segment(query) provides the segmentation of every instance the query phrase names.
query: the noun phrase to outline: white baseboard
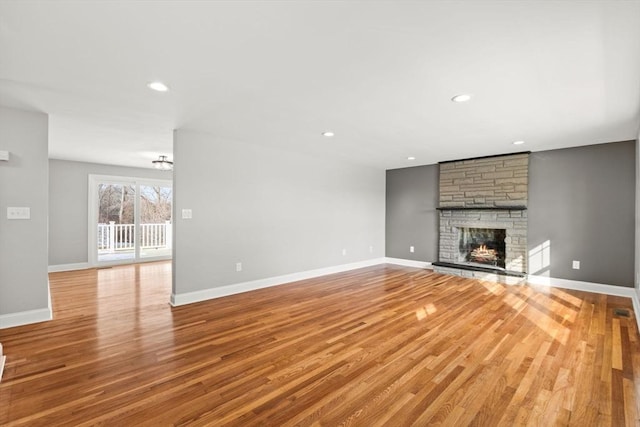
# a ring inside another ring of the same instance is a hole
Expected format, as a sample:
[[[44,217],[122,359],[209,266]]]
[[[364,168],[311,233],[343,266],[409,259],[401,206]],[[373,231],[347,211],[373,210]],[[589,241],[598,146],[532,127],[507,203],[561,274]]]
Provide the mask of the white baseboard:
[[[431,262],[426,262],[385,257],[347,264],[306,271],[268,278],[234,284],[197,291],[180,294],[172,294],[170,302],[172,306],[178,306],[236,294],[264,288],[293,282],[356,269],[387,263],[418,268],[431,268]]]
[[[1,342],[0,345],[0,381],[1,383],[3,371],[6,360],[6,357],[3,352],[3,348]]]
[[[386,263],[398,265],[418,268],[427,269],[432,269],[432,262],[427,262],[411,260],[394,258],[387,257],[385,260]]]
[[[51,305],[47,308],[39,309],[1,315],[0,316],[0,329],[8,328],[52,320],[52,314]]]
[[[378,258],[347,264],[311,270],[279,276],[234,284],[197,291],[179,294],[172,294],[170,302],[172,306],[178,306],[207,300],[255,290],[318,277],[330,274],[338,273],[385,263],[386,258]]]
[[[544,276],[528,275],[527,282],[531,284],[538,285],[583,291],[588,292],[633,298],[634,296],[637,297],[634,288],[623,287],[597,283],[571,280],[566,279],[552,278]]]
[[[640,298],[639,294],[634,292],[634,294],[632,298],[631,297],[632,300],[636,321],[638,328],[639,334],[640,332]]]
[[[3,371],[6,360],[6,356],[2,355],[0,355],[0,381],[1,383]]]
[[[47,308],[31,310],[26,311],[0,315],[0,329],[13,327],[53,320],[53,317],[51,295],[49,282],[47,279],[48,304]]]
[[[56,265],[52,265],[48,266],[48,271],[49,273],[54,272],[60,272],[78,270],[82,270],[90,268],[89,264],[86,262],[82,263],[64,264]]]

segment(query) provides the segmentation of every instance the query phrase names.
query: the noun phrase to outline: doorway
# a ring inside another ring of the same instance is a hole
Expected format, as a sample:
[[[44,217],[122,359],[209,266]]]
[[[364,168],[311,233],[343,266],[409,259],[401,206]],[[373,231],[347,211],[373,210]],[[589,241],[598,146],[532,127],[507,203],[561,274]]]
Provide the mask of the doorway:
[[[89,210],[88,239],[89,262],[91,266],[104,266],[170,259],[172,255],[173,234],[172,229],[172,182],[168,180],[139,179],[141,178],[89,175]]]

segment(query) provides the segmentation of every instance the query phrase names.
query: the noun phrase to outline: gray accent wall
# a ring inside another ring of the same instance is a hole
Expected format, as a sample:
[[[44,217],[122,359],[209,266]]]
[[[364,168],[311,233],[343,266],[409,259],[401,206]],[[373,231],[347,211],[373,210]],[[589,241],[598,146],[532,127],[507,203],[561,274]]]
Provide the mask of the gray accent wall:
[[[635,180],[635,140],[531,153],[529,169],[529,207],[528,248],[531,267],[529,273],[557,278],[630,287],[634,287],[635,199],[636,195]],[[387,171],[386,235],[387,247],[386,256],[430,262],[437,260],[438,225],[437,220],[438,164]],[[572,260],[580,261],[580,270],[572,269]],[[408,247],[415,245],[416,254],[409,254]],[[436,249],[419,253],[421,247],[432,248]]]
[[[138,168],[52,159],[49,163],[49,266],[88,263],[88,178],[89,174],[158,179],[172,179],[172,173],[153,169]]]
[[[174,284],[174,296],[253,280],[384,257],[385,171],[326,158],[311,156],[259,145],[223,140],[206,133],[179,130],[174,133]],[[192,209],[193,219],[181,219],[182,209]],[[242,271],[236,272],[236,265],[242,262]]]
[[[0,107],[0,150],[10,151],[10,162],[0,161],[0,316],[17,313],[48,309],[47,243],[48,191],[48,118],[45,114],[29,112]],[[7,220],[7,207],[30,207],[30,220]]]
[[[529,274],[629,287],[633,287],[634,278],[635,182],[635,141],[629,141],[531,153],[530,161],[529,208],[529,250],[535,252],[539,245],[547,245],[551,262],[545,262],[535,271],[531,270]],[[572,260],[580,261],[580,270],[572,269]]]
[[[424,166],[390,170],[386,174],[386,256],[404,259],[433,262],[438,260],[438,237],[439,217],[437,209],[438,199],[439,168],[437,164]],[[410,252],[410,246],[414,247],[414,253]]]

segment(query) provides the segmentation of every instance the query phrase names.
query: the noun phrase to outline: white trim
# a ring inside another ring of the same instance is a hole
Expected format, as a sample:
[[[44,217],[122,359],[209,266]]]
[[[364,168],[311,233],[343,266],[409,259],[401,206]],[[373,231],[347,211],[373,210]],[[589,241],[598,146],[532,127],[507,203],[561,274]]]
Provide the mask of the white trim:
[[[32,310],[2,315],[0,315],[0,329],[8,328],[18,326],[41,322],[48,321],[53,319],[52,314],[51,305],[48,308]]]
[[[634,292],[634,295],[631,297],[632,301],[637,325],[639,333],[640,333],[640,297],[638,294]]]
[[[0,315],[0,329],[1,329],[53,320],[53,317],[51,295],[49,282],[47,279],[48,303],[48,307],[44,309],[29,310],[21,312]]]
[[[236,294],[255,290],[318,277],[330,274],[338,273],[371,266],[382,264],[386,263],[386,258],[378,258],[347,264],[311,270],[268,278],[216,287],[203,290],[179,294],[172,293],[170,302],[172,306],[178,306]]]
[[[82,270],[90,268],[88,261],[83,263],[63,264],[56,265],[52,265],[48,266],[48,273],[57,272],[71,271],[78,270]]]
[[[2,379],[2,377],[3,371],[6,360],[6,356],[0,354],[0,383]]]
[[[413,260],[393,258],[388,257],[384,259],[386,263],[398,265],[418,268],[427,269],[432,269],[432,263],[430,262],[417,261]]]
[[[635,292],[633,288],[596,283],[571,280],[566,279],[552,278],[544,276],[528,275],[527,282],[531,284],[538,285],[583,291],[588,292],[633,298],[635,294]]]
[[[50,283],[48,276],[47,278],[47,282],[48,302],[48,307],[50,320],[52,320],[53,319],[52,302],[51,294]]]
[[[279,276],[234,284],[197,291],[180,294],[172,293],[170,303],[174,306],[178,306],[236,294],[264,288],[322,276],[387,263],[418,268],[422,268],[431,269],[431,263],[411,260],[384,257],[352,263],[295,273]]]
[[[3,348],[1,342],[0,345],[0,381],[1,383],[3,371],[6,360],[6,357],[3,352]]]

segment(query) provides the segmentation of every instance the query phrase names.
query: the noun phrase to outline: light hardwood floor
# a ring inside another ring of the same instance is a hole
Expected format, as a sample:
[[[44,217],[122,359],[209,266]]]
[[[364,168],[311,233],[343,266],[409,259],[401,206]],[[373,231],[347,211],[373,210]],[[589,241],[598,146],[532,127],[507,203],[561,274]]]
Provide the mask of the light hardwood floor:
[[[58,426],[221,425],[255,426],[324,425],[392,426],[463,425],[503,426],[522,425],[627,426],[639,425],[640,361],[639,337],[629,299],[557,289],[502,285],[441,275],[429,271],[389,265],[372,267],[175,308],[167,303],[170,292],[170,263],[164,263],[50,274],[54,321],[0,331],[8,360],[0,390],[0,425]],[[614,315],[616,307],[630,310],[631,318]]]

